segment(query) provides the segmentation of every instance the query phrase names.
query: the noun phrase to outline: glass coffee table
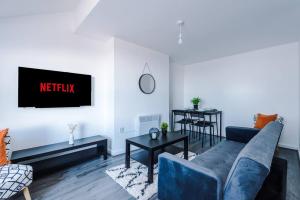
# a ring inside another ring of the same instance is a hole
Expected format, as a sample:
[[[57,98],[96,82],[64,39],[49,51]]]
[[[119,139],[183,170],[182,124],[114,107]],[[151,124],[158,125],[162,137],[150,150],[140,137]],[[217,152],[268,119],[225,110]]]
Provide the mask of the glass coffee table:
[[[169,146],[183,141],[184,143],[184,159],[188,160],[188,137],[187,135],[183,135],[179,133],[170,132],[166,135],[161,134],[158,139],[154,140],[152,140],[148,134],[126,139],[126,153],[125,164],[126,168],[130,168],[130,145],[132,145],[140,148],[146,151],[148,155],[146,164],[148,168],[148,182],[151,183],[153,182],[153,168],[155,163],[154,160],[155,152],[160,151],[160,152],[164,152],[165,148],[169,147]]]

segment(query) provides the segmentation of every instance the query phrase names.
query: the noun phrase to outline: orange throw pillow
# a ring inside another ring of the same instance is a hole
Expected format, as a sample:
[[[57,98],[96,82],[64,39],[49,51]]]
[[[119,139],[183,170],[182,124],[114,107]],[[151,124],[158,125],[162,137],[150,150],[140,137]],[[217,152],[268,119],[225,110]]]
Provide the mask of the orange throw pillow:
[[[6,145],[5,140],[4,142],[6,136],[8,132],[8,129],[3,129],[5,130],[1,130],[0,133],[0,165],[5,165],[10,163],[11,162],[7,159],[6,154]]]
[[[278,116],[277,114],[271,115],[258,114],[256,120],[255,126],[253,127],[260,129],[264,128],[268,123],[276,120]]]

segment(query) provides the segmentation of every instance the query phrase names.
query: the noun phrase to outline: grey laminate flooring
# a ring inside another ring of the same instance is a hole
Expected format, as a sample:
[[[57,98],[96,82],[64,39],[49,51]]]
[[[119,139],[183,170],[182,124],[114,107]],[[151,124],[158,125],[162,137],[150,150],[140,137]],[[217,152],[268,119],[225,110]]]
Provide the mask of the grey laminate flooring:
[[[106,161],[101,158],[92,160],[54,173],[34,181],[30,187],[30,190],[33,200],[131,200],[135,199],[131,196],[108,176],[105,172],[106,169],[124,163],[124,155],[121,155],[113,157],[109,157]],[[300,171],[297,151],[280,148],[280,149],[277,155],[288,160],[287,194],[287,200],[300,200]],[[201,153],[209,148],[208,137],[203,149],[200,142],[195,142],[189,145],[189,150],[196,153]],[[11,198],[14,200],[19,200],[24,199],[21,194]]]

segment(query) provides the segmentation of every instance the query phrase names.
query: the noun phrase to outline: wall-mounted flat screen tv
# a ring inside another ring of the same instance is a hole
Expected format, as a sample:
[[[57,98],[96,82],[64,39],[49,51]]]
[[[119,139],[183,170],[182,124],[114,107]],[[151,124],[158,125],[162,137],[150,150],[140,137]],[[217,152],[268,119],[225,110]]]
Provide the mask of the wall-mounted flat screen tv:
[[[58,107],[72,107],[87,106],[91,105],[91,76],[87,75],[64,72],[53,71],[47,70],[19,67],[18,71],[19,75],[18,90],[18,107],[35,107],[39,108]]]

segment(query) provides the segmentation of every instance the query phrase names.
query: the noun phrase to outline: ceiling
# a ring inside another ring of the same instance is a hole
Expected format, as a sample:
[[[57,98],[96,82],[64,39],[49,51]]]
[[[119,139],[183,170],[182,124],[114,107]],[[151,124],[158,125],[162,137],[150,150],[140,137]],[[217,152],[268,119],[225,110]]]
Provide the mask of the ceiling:
[[[300,40],[300,1],[296,0],[226,0],[222,1],[218,0],[153,0],[149,1],[143,0],[101,0],[81,25],[78,31],[88,35],[103,38],[103,35],[114,36],[140,45],[154,49],[169,55],[173,61],[179,64],[189,64],[202,61],[267,47]],[[184,44],[180,45],[177,44],[178,36],[178,27],[176,23],[179,19],[184,20],[183,35]]]
[[[102,40],[109,38],[113,36],[162,52],[170,56],[173,62],[184,65],[263,48],[296,41],[300,41],[300,0],[294,0],[179,0],[88,0],[0,0],[0,18],[53,13],[75,11],[77,6],[82,5],[79,3],[92,4],[89,2],[95,2],[83,17],[78,26],[76,33]],[[179,19],[185,22],[183,29],[183,44],[178,46],[177,42],[179,29],[176,23]]]
[[[75,10],[80,0],[0,0],[0,18],[13,17],[32,15],[45,14],[55,13],[66,12]]]

